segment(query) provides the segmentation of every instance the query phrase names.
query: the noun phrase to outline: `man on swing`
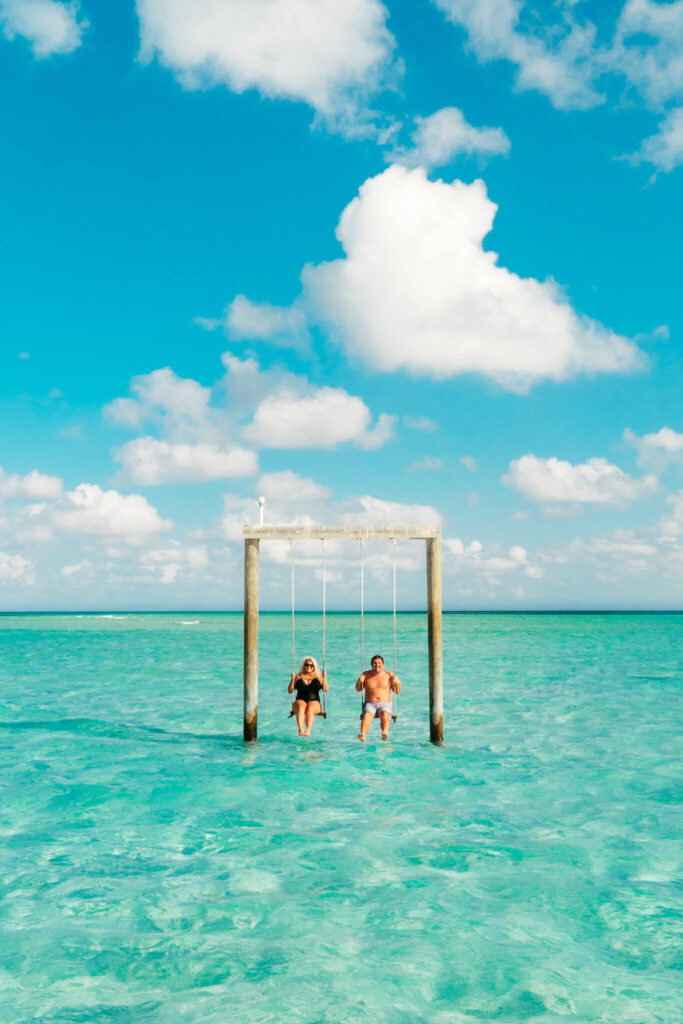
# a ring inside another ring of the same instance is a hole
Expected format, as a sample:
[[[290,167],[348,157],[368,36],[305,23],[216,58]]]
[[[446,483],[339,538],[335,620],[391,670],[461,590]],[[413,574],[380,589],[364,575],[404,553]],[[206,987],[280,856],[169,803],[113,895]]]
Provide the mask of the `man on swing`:
[[[371,670],[360,675],[355,685],[356,691],[361,692],[365,689],[365,696],[360,731],[357,738],[364,743],[373,719],[379,714],[382,740],[387,740],[391,719],[392,706],[391,701],[391,692],[400,693],[401,685],[397,677],[384,668],[384,660],[382,656],[376,654],[371,661]]]

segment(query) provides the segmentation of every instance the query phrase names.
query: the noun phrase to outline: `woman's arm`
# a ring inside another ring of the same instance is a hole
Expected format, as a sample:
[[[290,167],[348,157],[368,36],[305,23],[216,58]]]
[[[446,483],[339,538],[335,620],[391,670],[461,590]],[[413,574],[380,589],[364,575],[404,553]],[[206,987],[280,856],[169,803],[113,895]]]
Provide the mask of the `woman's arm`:
[[[321,674],[322,680],[322,687],[324,692],[328,692],[329,687],[328,684],[326,672],[324,669]]]
[[[296,677],[293,672],[290,677],[290,681],[287,690],[288,693],[292,694],[294,691],[294,685],[296,681]]]

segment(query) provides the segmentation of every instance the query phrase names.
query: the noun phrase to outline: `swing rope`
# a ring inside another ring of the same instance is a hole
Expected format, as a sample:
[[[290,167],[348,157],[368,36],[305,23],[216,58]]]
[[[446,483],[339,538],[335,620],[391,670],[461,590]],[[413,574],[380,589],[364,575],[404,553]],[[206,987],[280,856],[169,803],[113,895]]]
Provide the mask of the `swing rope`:
[[[296,670],[295,661],[295,578],[294,555],[294,541],[290,538],[290,552],[291,574],[291,645],[292,673],[294,674]]]
[[[323,571],[322,575],[323,579],[322,608],[322,678],[321,683],[323,684],[322,695],[322,717],[326,719],[325,694],[325,690],[324,686],[326,677],[325,672],[326,646],[326,554],[325,539],[322,540],[323,558]]]
[[[396,675],[397,647],[397,611],[396,588],[397,550],[397,545],[396,538],[393,538],[393,637],[393,674]],[[391,692],[393,705],[392,712],[392,720],[396,723],[397,717],[397,695],[393,688]]]
[[[361,600],[360,604],[361,626],[361,675],[364,670],[364,540],[360,539],[361,553]]]

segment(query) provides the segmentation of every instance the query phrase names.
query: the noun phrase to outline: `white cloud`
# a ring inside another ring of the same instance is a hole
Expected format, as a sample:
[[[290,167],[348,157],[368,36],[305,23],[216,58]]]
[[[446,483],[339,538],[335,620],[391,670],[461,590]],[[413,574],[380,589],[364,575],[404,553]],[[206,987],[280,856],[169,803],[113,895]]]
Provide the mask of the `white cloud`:
[[[350,395],[344,389],[325,386],[317,388],[309,384],[297,388],[287,385],[264,398],[257,407],[252,421],[242,432],[247,440],[262,448],[331,448],[341,443],[352,442],[358,447],[369,449],[380,447],[393,436],[395,417],[382,413],[373,427],[369,409],[359,397]]]
[[[274,306],[268,303],[254,303],[243,295],[237,295],[227,308],[222,319],[214,320],[197,317],[195,322],[209,330],[222,327],[233,341],[258,340],[268,342],[273,348],[291,349],[301,352],[306,352],[310,349],[311,339],[303,309],[297,304],[287,307]]]
[[[558,109],[587,109],[604,101],[604,97],[595,89],[594,80],[601,70],[602,58],[596,46],[596,29],[590,22],[578,23],[566,6],[548,5],[542,12],[551,24],[539,24],[540,18],[534,17],[535,31],[527,30],[520,18],[525,5],[517,0],[432,0],[451,22],[467,32],[470,47],[481,61],[506,59],[517,66],[516,87],[520,90],[538,90],[547,96]]]
[[[485,549],[481,542],[474,540],[467,545],[459,538],[446,538],[443,543],[445,572],[454,572],[471,576],[484,578],[489,585],[498,585],[499,577],[517,574],[533,579],[541,579],[545,573],[545,569],[532,559],[524,548],[517,545],[513,546],[506,552],[496,547]]]
[[[427,433],[432,433],[441,428],[440,424],[436,421],[429,417],[423,416],[417,416],[403,415],[403,423],[410,429]]]
[[[63,3],[56,0],[0,0],[0,21],[4,35],[11,41],[18,36],[25,38],[30,44],[36,58],[44,58],[57,54],[64,54],[72,52],[80,46],[83,33],[88,26],[88,22],[79,18],[79,8],[77,3]],[[19,358],[28,356],[22,353]]]
[[[22,556],[15,554],[8,554],[0,551],[0,585],[11,583],[22,583],[32,585],[35,581],[35,573],[33,563]]]
[[[510,141],[501,128],[476,128],[469,124],[460,110],[453,107],[445,107],[425,118],[419,117],[415,119],[416,128],[412,136],[412,148],[400,149],[386,156],[387,161],[400,163],[408,167],[422,166],[428,169],[444,166],[461,154],[495,155],[509,153]]]
[[[657,478],[649,475],[637,480],[603,458],[591,458],[585,463],[575,465],[555,457],[545,459],[529,454],[510,463],[509,473],[502,477],[503,483],[538,503],[584,503],[624,505],[649,496],[657,487]]]
[[[658,171],[670,172],[683,163],[683,106],[670,111],[664,120],[660,123],[657,133],[645,139],[638,152],[628,159],[635,163],[647,163],[653,165]]]
[[[302,274],[306,296],[317,316],[329,326],[351,356],[380,371],[404,370],[416,375],[443,379],[468,372],[483,375],[511,390],[522,391],[541,379],[559,381],[581,374],[626,372],[642,367],[645,359],[633,343],[574,311],[555,282],[522,278],[497,264],[497,255],[483,248],[483,239],[490,232],[497,207],[488,199],[484,183],[429,181],[423,170],[393,166],[363,184],[358,195],[343,212],[336,233],[347,255],[344,259],[305,268]]]
[[[472,456],[465,455],[461,457],[459,461],[468,471],[474,473],[477,469],[477,463],[476,459]]]
[[[104,415],[115,423],[137,429],[144,422],[154,423],[163,438],[148,436],[128,442],[114,454],[138,483],[157,483],[169,480],[204,480],[254,474],[257,470],[256,455],[234,442],[241,437],[262,448],[329,448],[348,441],[365,450],[378,449],[394,436],[396,416],[380,413],[375,422],[364,400],[339,388],[314,385],[308,378],[276,367],[264,371],[253,357],[242,359],[227,351],[220,356],[227,373],[210,389],[191,379],[178,378],[168,367],[133,379],[130,386],[136,398],[118,398],[104,407]]]
[[[67,564],[62,567],[59,574],[64,578],[68,579],[91,580],[95,574],[92,562],[88,559],[83,559],[77,563]]]
[[[141,39],[141,55],[144,60],[156,59],[172,70],[185,88],[195,89],[224,84],[238,93],[254,87],[266,97],[281,97],[306,102],[322,115],[345,115],[357,94],[365,95],[378,87],[390,64],[394,41],[385,24],[386,8],[376,0],[239,0],[137,0]]]
[[[7,474],[0,466],[0,498],[26,499],[30,500],[49,499],[58,497],[62,491],[62,480],[57,477],[47,475],[34,470],[25,475],[17,474]]]
[[[139,562],[140,567],[158,579],[161,584],[166,586],[175,583],[181,573],[185,575],[201,574],[207,567],[209,563],[209,558],[206,546],[201,544],[185,546],[176,541],[171,541],[168,545],[162,548],[152,548],[147,550],[140,555]]]
[[[638,465],[652,468],[657,472],[661,472],[671,463],[683,466],[683,433],[679,433],[668,427],[663,427],[658,432],[647,434],[640,437],[628,428],[624,430],[623,437],[631,445],[638,450]]]
[[[475,507],[480,501],[480,497],[479,493],[475,491],[468,492],[467,503],[468,507]]]
[[[33,511],[33,517],[44,520],[55,529],[72,534],[118,537],[130,541],[138,541],[171,529],[172,523],[161,518],[156,510],[143,496],[134,494],[124,495],[115,490],[103,491],[98,485],[83,483],[65,494],[55,504],[36,507]]]
[[[166,415],[174,419],[196,424],[205,421],[208,412],[211,394],[210,389],[191,378],[180,378],[170,368],[166,367],[133,378],[130,385],[131,391],[136,395],[136,399],[118,398],[104,407],[104,415],[115,423],[134,427],[155,416]]]
[[[656,107],[681,95],[683,86],[683,1],[657,3],[650,0],[627,0],[617,21],[617,30],[610,58],[611,63],[615,70],[620,71],[641,93],[650,105]]]
[[[150,485],[181,481],[209,481],[234,477],[254,475],[258,469],[257,454],[247,449],[235,446],[224,449],[208,443],[184,444],[173,444],[150,437],[141,437],[125,444],[114,454],[132,481],[139,484]]]
[[[439,471],[443,470],[443,459],[426,455],[420,459],[416,460],[406,468],[410,471]]]
[[[364,495],[352,500],[351,507],[342,513],[341,522],[350,524],[377,525],[387,524],[396,525],[440,525],[442,521],[441,515],[435,507],[416,504],[404,504],[374,497],[370,495]]]
[[[318,483],[312,479],[300,476],[290,470],[262,474],[258,482],[257,489],[268,501],[279,502],[302,502],[307,503],[329,499],[332,494],[330,489]]]

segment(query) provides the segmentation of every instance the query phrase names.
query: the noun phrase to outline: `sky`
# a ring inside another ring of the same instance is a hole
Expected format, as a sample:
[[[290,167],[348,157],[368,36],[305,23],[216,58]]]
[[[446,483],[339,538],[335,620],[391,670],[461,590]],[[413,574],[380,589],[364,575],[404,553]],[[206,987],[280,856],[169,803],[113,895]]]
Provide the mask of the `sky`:
[[[442,524],[444,605],[450,609],[683,609],[683,381],[680,242],[683,225],[683,3],[646,0],[390,0],[123,0],[119,3],[0,0],[1,205],[0,610],[235,609],[242,607],[242,525],[258,520],[257,496],[265,496],[265,523]],[[358,607],[360,545],[327,543],[327,607]],[[262,543],[261,607],[286,609],[290,592],[290,546]],[[419,542],[397,544],[398,608],[425,607],[424,550]],[[322,546],[303,542],[294,548],[297,608],[316,610],[321,602]],[[365,550],[367,607],[389,608],[393,567],[391,543],[375,542]]]

